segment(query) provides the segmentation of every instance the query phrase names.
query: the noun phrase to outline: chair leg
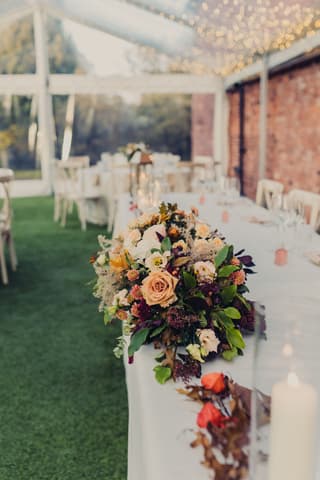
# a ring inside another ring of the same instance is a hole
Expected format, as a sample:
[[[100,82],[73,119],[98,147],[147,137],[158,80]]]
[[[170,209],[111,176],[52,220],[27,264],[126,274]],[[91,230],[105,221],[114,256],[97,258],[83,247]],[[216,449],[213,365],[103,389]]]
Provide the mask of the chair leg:
[[[86,231],[86,220],[85,205],[84,201],[80,200],[82,201],[77,202],[79,219],[81,224],[81,227],[82,231]]]
[[[0,234],[0,260],[1,272],[2,280],[3,284],[7,285],[8,283],[8,278],[6,264],[5,256],[4,251],[4,246],[3,237],[1,233]]]
[[[13,237],[11,231],[9,234],[8,242],[11,267],[13,271],[16,271],[18,263],[17,258],[14,242]]]
[[[59,195],[55,195],[54,202],[54,221],[57,222],[59,221],[61,213],[61,198]]]
[[[62,203],[62,209],[61,222],[61,226],[64,227],[66,226],[67,215],[68,209],[68,200],[66,199],[64,199]]]

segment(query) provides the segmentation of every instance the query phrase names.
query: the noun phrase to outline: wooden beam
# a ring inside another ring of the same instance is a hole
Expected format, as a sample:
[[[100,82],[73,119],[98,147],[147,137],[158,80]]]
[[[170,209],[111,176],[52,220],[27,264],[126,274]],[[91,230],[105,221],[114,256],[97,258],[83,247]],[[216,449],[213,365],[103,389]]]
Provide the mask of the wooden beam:
[[[8,74],[0,75],[0,95],[32,95],[37,93],[39,88],[39,79],[37,75],[33,74],[14,74],[12,75]]]
[[[148,74],[129,77],[119,76],[101,77],[90,75],[71,75],[59,74],[50,76],[50,92],[54,95],[85,94],[99,94],[110,95],[123,92],[131,92],[140,94],[147,93],[171,94],[214,93],[219,88],[221,81],[219,77],[213,76],[200,76],[184,74]]]

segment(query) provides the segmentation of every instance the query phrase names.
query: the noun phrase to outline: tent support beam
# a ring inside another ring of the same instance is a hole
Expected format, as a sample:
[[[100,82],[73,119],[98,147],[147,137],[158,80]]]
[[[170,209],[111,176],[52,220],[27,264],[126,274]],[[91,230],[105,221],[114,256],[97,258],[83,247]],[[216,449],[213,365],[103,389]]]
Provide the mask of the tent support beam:
[[[259,179],[265,178],[266,174],[266,167],[267,145],[267,118],[268,96],[268,56],[264,54],[262,61],[262,68],[260,76],[260,102],[259,125]]]
[[[39,6],[34,11],[34,32],[35,42],[36,64],[36,69],[38,80],[37,88],[38,98],[39,137],[42,175],[44,181],[47,186],[48,193],[52,193],[53,173],[54,143],[53,136],[53,124],[52,99],[49,90],[49,64],[47,43],[46,14]]]
[[[214,95],[214,107],[213,130],[213,157],[215,169],[215,174],[218,179],[221,175],[225,175],[227,170],[228,134],[228,101],[224,87],[223,81],[221,78],[221,82]]]

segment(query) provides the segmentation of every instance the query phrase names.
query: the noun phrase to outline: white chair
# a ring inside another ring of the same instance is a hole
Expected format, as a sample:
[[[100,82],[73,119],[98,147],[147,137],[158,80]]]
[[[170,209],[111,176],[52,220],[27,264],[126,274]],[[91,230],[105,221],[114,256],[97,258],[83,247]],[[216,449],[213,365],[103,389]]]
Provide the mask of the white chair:
[[[320,227],[320,195],[312,192],[297,189],[293,189],[288,193],[287,198],[287,207],[296,210],[299,212],[304,211],[305,216],[309,223],[314,229],[314,230],[318,231]]]
[[[85,156],[81,157],[71,157],[66,161],[60,161],[56,162],[56,169],[58,181],[61,186],[61,210],[60,214],[61,224],[65,228],[68,213],[72,212],[73,203],[77,205],[79,219],[80,221],[82,230],[86,230],[86,201],[90,199],[91,200],[97,198],[96,194],[86,195],[84,185],[83,169],[89,167],[89,157]]]
[[[0,211],[0,259],[1,275],[3,284],[8,284],[8,277],[5,256],[5,246],[8,246],[12,271],[15,271],[17,267],[17,260],[13,237],[11,228],[12,212],[10,194],[10,185],[14,177],[13,171],[8,169],[0,169],[0,187],[1,185],[4,194],[2,207]]]
[[[272,180],[267,179],[263,179],[258,182],[257,188],[256,199],[256,203],[261,206],[270,209],[272,208],[272,200],[275,195],[280,195],[283,193],[284,187],[282,183]]]
[[[130,177],[131,173],[128,161],[125,166],[113,166],[111,173],[111,189],[107,192],[108,208],[108,219],[109,217],[108,225],[110,232],[114,225],[119,196],[124,193],[129,193],[130,187]]]

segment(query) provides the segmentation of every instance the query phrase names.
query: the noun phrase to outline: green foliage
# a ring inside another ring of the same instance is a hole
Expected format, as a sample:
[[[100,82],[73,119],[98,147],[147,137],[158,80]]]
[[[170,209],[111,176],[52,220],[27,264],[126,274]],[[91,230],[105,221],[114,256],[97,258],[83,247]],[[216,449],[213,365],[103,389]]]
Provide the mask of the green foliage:
[[[172,246],[171,241],[169,237],[165,237],[162,241],[161,244],[161,248],[162,252],[170,251]]]
[[[233,307],[228,307],[224,309],[224,313],[229,317],[232,319],[239,319],[241,318],[241,314],[240,314],[239,310]]]
[[[229,327],[226,331],[226,333],[227,339],[230,346],[233,347],[241,349],[245,348],[245,343],[243,339],[242,335],[239,329],[233,328],[229,329]]]
[[[128,350],[128,355],[131,356],[137,351],[140,349],[140,348],[145,342],[147,338],[150,331],[150,329],[148,328],[143,328],[137,332],[132,335],[131,338],[130,344]]]
[[[229,361],[233,360],[237,355],[238,357],[238,352],[237,348],[234,347],[233,349],[227,350],[222,353],[222,357],[226,360]]]
[[[232,273],[238,270],[239,268],[238,266],[230,265],[226,265],[220,269],[218,273],[218,277],[227,277]]]
[[[164,331],[167,326],[166,325],[165,323],[164,325],[162,325],[158,327],[154,330],[152,332],[150,336],[150,338],[153,338],[157,336]]]
[[[182,273],[184,285],[187,290],[188,288],[188,290],[196,287],[197,283],[196,278],[190,273],[186,271],[183,271]]]
[[[224,288],[221,292],[221,297],[224,304],[227,305],[231,303],[235,296],[237,291],[237,286],[233,284],[229,286]]]
[[[230,246],[226,245],[218,252],[218,253],[215,258],[215,264],[216,268],[219,268],[226,259],[228,255]]]
[[[171,378],[172,372],[170,368],[159,365],[157,365],[153,370],[155,373],[155,377],[157,381],[161,384],[165,384],[164,383]]]

